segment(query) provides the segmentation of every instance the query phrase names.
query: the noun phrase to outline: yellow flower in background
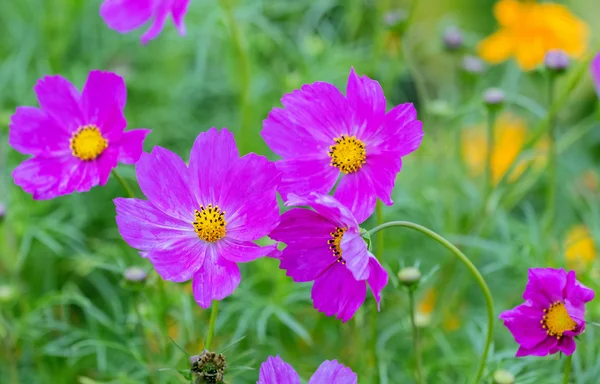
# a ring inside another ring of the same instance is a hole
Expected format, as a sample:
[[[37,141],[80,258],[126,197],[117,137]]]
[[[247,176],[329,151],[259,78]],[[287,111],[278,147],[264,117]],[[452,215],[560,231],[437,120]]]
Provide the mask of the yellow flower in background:
[[[545,54],[549,51],[555,49],[560,49],[572,57],[577,57],[585,53],[589,32],[587,24],[572,14],[565,5],[551,3],[521,2],[514,0],[500,0],[494,7],[494,14],[500,26],[499,30],[479,43],[478,50],[479,56],[486,61],[493,64],[502,62],[514,56],[522,70],[531,70],[543,62]]]
[[[430,324],[432,315],[436,307],[438,296],[437,292],[433,287],[426,292],[424,297],[418,303],[416,312],[422,326],[426,326]],[[450,332],[459,329],[461,324],[461,319],[457,310],[453,310],[451,311],[446,308],[442,310],[444,311],[441,324],[443,329]]]
[[[569,230],[564,243],[566,263],[569,269],[582,270],[588,267],[593,262],[596,257],[596,250],[594,240],[589,229],[584,225],[576,225]]]
[[[505,112],[497,120],[494,129],[494,141],[492,151],[491,167],[492,173],[492,181],[496,184],[510,168],[519,155],[527,139],[527,126],[525,120]],[[470,172],[474,176],[481,175],[485,170],[487,159],[487,135],[485,126],[480,125],[464,130],[461,136],[461,150],[463,158]],[[515,181],[530,165],[532,160],[522,159],[514,168],[508,180]],[[538,153],[534,163],[540,165],[545,162],[547,149],[547,141],[542,141],[537,147]]]

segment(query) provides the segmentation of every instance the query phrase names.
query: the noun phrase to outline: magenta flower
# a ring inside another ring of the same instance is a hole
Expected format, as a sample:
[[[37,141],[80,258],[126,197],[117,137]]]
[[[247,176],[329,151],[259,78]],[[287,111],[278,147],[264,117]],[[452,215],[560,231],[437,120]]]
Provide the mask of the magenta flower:
[[[258,384],[301,384],[299,376],[295,370],[278,356],[273,357],[269,356],[267,360],[261,365],[260,370]],[[335,360],[331,361],[325,360],[319,367],[307,383],[310,384],[357,384],[357,375],[350,369],[339,363]]]
[[[142,154],[144,138],[151,131],[143,129],[124,132],[127,123],[123,113],[126,100],[126,89],[123,79],[114,73],[98,71],[91,71],[81,93],[67,80],[60,76],[47,76],[38,81],[34,88],[41,108],[29,107],[18,107],[11,119],[9,137],[9,143],[15,150],[33,157],[25,161],[16,168],[12,174],[15,184],[19,185],[35,199],[49,199],[74,192],[85,192],[97,185],[105,185],[112,169],[116,167],[118,162],[134,164]]]
[[[523,294],[524,303],[510,310],[505,311],[499,316],[520,346],[517,352],[516,357],[532,355],[537,356],[545,356],[549,354],[554,354],[560,351],[567,355],[571,355],[576,349],[574,337],[580,335],[585,329],[585,304],[594,298],[594,291],[577,282],[574,270],[567,273],[564,269],[540,268],[529,269],[528,283]]]
[[[280,265],[295,282],[314,282],[311,294],[315,308],[329,316],[334,315],[344,322],[350,319],[365,300],[367,282],[379,306],[381,291],[388,282],[388,275],[374,256],[368,251],[366,243],[361,236],[358,224],[349,209],[330,196],[313,193],[305,197],[289,194],[287,205],[296,206],[311,206],[315,211],[298,208],[293,209],[283,214],[280,223],[269,236],[288,245],[280,255]]]
[[[100,14],[109,28],[113,29],[121,33],[127,33],[142,26],[153,18],[152,26],[141,36],[142,43],[145,44],[159,35],[163,28],[167,17],[171,14],[174,23],[180,35],[185,35],[185,27],[183,19],[187,11],[188,5],[190,0],[105,0],[100,9]]]
[[[595,57],[592,62],[591,65],[591,72],[595,87],[599,97],[600,97],[600,51]]]
[[[332,84],[320,82],[307,85],[281,98],[285,109],[273,109],[264,123],[262,135],[269,147],[283,159],[277,162],[278,168],[283,174],[280,192],[285,200],[289,193],[304,195],[313,192],[328,194],[342,175],[333,195],[351,210],[360,223],[374,212],[377,196],[387,205],[393,205],[391,196],[397,174],[402,166],[402,157],[414,151],[419,147],[423,135],[422,124],[417,118],[415,109],[411,103],[399,105],[386,113],[386,100],[379,83],[365,76],[360,77],[351,69],[345,96]]]
[[[241,281],[240,272],[236,263],[251,261],[260,257],[277,253],[276,245],[261,247],[252,242],[265,236],[279,223],[279,211],[276,199],[276,188],[281,176],[275,166],[265,158],[251,153],[240,158],[232,133],[225,129],[218,132],[214,127],[198,136],[191,151],[189,167],[175,154],[161,147],[155,147],[150,154],[143,153],[135,167],[140,188],[148,200],[115,198],[119,231],[129,245],[140,250],[140,254],[151,261],[158,273],[163,279],[178,282],[193,280],[193,294],[199,305],[207,309],[213,300],[220,300],[231,294]]]

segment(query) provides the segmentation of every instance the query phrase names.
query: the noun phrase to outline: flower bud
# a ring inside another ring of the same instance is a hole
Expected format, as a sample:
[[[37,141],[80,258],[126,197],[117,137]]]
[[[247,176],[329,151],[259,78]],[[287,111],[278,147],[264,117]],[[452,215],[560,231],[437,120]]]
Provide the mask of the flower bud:
[[[452,26],[447,28],[444,32],[443,37],[444,46],[446,50],[450,51],[454,51],[458,50],[462,47],[463,43],[463,37],[462,32],[457,26]]]
[[[559,73],[566,71],[570,63],[570,59],[563,50],[558,49],[556,50],[552,50],[547,52],[544,58],[544,64],[547,69],[551,71]]]
[[[6,211],[6,209],[4,204],[0,203],[0,221],[4,218]]]
[[[392,28],[397,27],[397,26],[405,21],[407,17],[407,12],[401,9],[396,9],[398,10],[393,10],[389,11],[384,14],[384,22],[387,27]]]
[[[418,283],[421,278],[421,274],[418,268],[414,267],[408,267],[401,269],[398,273],[398,278],[401,284],[407,286],[412,286]]]
[[[148,276],[147,272],[143,269],[139,267],[130,267],[125,270],[123,275],[126,281],[133,282],[135,283],[144,281],[147,277]]]
[[[226,359],[222,354],[218,354],[205,350],[201,355],[197,355],[190,357],[192,375],[196,378],[195,383],[199,384],[202,383],[215,383],[213,384],[223,383],[224,373],[226,366]]]
[[[466,55],[468,56],[463,57],[462,68],[465,72],[473,74],[482,74],[485,70],[485,65],[482,60],[474,56]]]
[[[484,93],[483,98],[486,105],[491,106],[498,106],[504,103],[505,99],[505,96],[503,91],[497,88],[488,88]]]
[[[509,372],[505,370],[500,369],[500,370],[495,371],[493,375],[493,379],[495,384],[514,384],[515,380],[514,375]]]

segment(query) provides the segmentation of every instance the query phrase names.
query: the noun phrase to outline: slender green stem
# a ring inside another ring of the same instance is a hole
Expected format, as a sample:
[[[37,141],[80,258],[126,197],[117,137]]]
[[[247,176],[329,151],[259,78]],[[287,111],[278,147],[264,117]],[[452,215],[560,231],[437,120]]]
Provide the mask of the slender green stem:
[[[425,382],[422,380],[424,380],[422,368],[422,358],[420,348],[419,338],[418,333],[418,329],[415,322],[415,307],[414,292],[415,290],[411,287],[408,288],[410,318],[412,330],[413,344],[414,352],[416,356],[416,380],[417,384],[421,384]]]
[[[556,141],[557,137],[556,118],[556,113],[552,108],[554,97],[554,93],[555,73],[548,73],[548,100],[549,110],[548,114],[549,128],[548,134],[549,138],[548,174],[548,186],[546,207],[547,211],[547,224],[549,229],[552,230],[556,212],[556,198],[558,157]]]
[[[135,195],[133,191],[125,179],[120,176],[116,170],[117,169],[112,169],[112,173],[115,178],[121,185],[126,192],[129,197],[134,198],[135,198]]]
[[[209,324],[209,328],[206,337],[204,345],[204,349],[209,350],[210,350],[212,343],[212,342],[214,335],[215,325],[218,311],[219,301],[215,300],[212,304],[211,314]]]
[[[571,370],[572,362],[572,355],[568,355],[570,356],[567,356],[565,363],[564,375],[563,384],[568,384]]]
[[[371,344],[370,348],[372,355],[372,359],[374,367],[373,376],[375,382],[379,382],[379,363],[377,349],[378,323],[378,309],[377,302],[373,301],[372,305],[370,322],[371,330],[370,338]],[[383,232],[377,234],[376,241],[375,254],[378,260],[381,260],[384,248],[384,241]],[[377,225],[381,225],[384,221],[383,212],[383,203],[378,200],[376,207],[376,217]]]
[[[492,107],[488,107],[487,137],[487,149],[486,153],[487,157],[486,166],[486,184],[485,191],[484,204],[486,204],[493,191],[494,187],[493,162],[493,156],[495,143],[494,140],[494,129],[496,121],[497,112]]]
[[[490,291],[483,277],[473,263],[456,247],[440,235],[425,227],[411,222],[403,221],[393,221],[378,226],[369,231],[369,235],[373,236],[376,233],[384,229],[394,227],[407,227],[418,231],[428,236],[442,245],[453,253],[467,268],[474,277],[484,295],[486,302],[488,318],[488,325],[486,342],[473,383],[479,384],[486,364],[487,358],[492,341],[494,321],[494,316],[493,299]]]
[[[242,40],[242,36],[234,16],[233,8],[229,0],[219,0],[222,8],[224,10],[235,51],[237,55],[238,61],[237,65],[235,66],[236,72],[239,72],[241,121],[240,126],[240,134],[241,140],[238,141],[242,152],[249,152],[246,147],[252,142],[250,129],[251,125],[252,110],[249,104],[250,100],[250,90],[251,76],[250,61]]]

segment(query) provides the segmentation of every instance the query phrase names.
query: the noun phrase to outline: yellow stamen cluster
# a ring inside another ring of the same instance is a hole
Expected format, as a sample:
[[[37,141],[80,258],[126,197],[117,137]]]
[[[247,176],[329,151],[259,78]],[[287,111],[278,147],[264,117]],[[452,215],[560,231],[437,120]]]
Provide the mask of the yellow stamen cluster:
[[[545,329],[548,336],[556,337],[559,341],[565,331],[572,331],[576,328],[577,324],[570,316],[563,302],[558,301],[551,304],[549,308],[543,310],[545,314],[540,322],[542,324],[542,328]]]
[[[333,256],[337,258],[337,262],[341,262],[343,264],[347,263],[342,259],[342,250],[340,245],[343,235],[347,230],[349,228],[337,228],[329,234],[333,239],[328,240],[329,248],[333,251]]]
[[[341,172],[347,174],[357,172],[366,162],[366,151],[364,143],[354,136],[348,136],[343,134],[339,137],[334,139],[336,144],[330,147],[328,154],[331,158],[330,165],[339,168]]]
[[[79,128],[72,136],[70,140],[70,146],[73,156],[77,157],[85,161],[93,160],[100,156],[108,146],[108,142],[102,135],[98,127],[94,125],[86,125]]]
[[[207,242],[214,242],[224,237],[226,233],[225,211],[223,211],[216,205],[209,204],[206,208],[202,204],[199,210],[195,210],[195,221],[193,222],[194,230],[197,233],[198,237]]]

